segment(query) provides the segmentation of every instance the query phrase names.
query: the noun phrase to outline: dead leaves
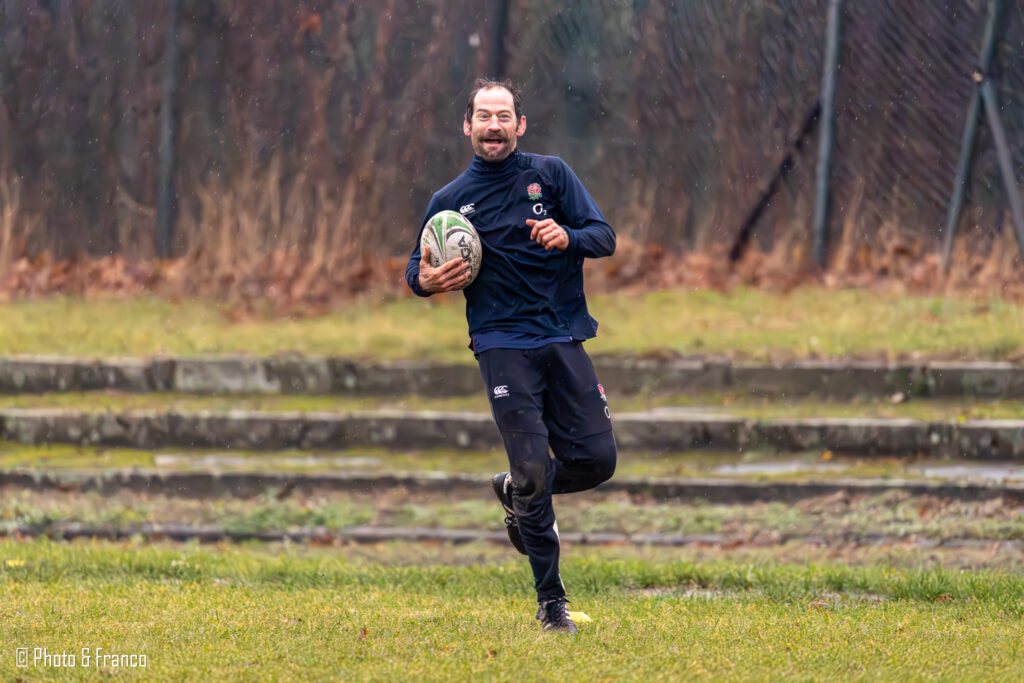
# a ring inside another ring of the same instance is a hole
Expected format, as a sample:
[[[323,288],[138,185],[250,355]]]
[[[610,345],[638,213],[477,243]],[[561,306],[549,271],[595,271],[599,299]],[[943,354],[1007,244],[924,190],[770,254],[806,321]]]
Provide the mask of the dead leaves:
[[[359,299],[390,300],[411,295],[404,281],[405,256],[387,256],[357,251],[351,246],[310,258],[297,251],[278,249],[226,265],[222,258],[197,248],[182,258],[166,260],[134,260],[118,254],[96,258],[84,256],[55,261],[48,252],[16,259],[0,278],[0,299],[5,301],[50,295],[121,296],[158,295],[177,302],[191,297],[221,300],[225,317],[233,321],[283,317],[311,317],[321,315]],[[937,255],[926,252],[920,243],[905,239],[844,249],[849,255],[821,274],[810,268],[796,241],[787,241],[766,252],[751,248],[737,264],[731,266],[724,249],[716,245],[703,252],[677,252],[654,243],[641,243],[621,236],[614,257],[586,262],[587,292],[641,293],[658,289],[727,290],[741,285],[782,293],[804,284],[816,284],[832,289],[859,287],[934,295],[956,294],[1024,301],[1024,269],[1017,260],[1000,260],[1003,249],[988,256],[962,256],[954,262],[950,276],[943,275]],[[979,304],[977,312],[988,310]]]
[[[389,301],[407,292],[404,277],[405,260],[396,258],[384,258],[369,254],[340,254],[313,262],[297,253],[275,250],[253,262],[228,268],[209,259],[200,251],[185,257],[168,260],[131,260],[119,255],[98,258],[78,257],[54,262],[46,251],[35,257],[17,259],[0,281],[0,300],[11,300],[56,295],[133,297],[143,295],[157,295],[176,301],[192,298],[207,298],[222,301],[225,318],[236,322],[271,317],[310,317],[322,315],[357,298],[370,296]]]
[[[725,291],[742,285],[782,294],[802,285],[817,284],[831,290],[863,288],[922,295],[962,295],[980,298],[991,297],[1024,302],[1024,268],[1018,259],[1007,258],[1006,253],[1015,254],[1016,246],[997,241],[988,253],[956,253],[949,275],[943,274],[939,255],[930,251],[920,239],[889,231],[884,238],[869,243],[837,244],[831,264],[824,272],[818,272],[809,264],[806,245],[796,238],[782,238],[770,250],[762,251],[752,246],[736,264],[730,264],[724,246],[712,245],[703,252],[676,252],[657,245],[637,242],[620,236],[615,256],[586,264],[588,291],[638,293],[660,289],[680,288]]]

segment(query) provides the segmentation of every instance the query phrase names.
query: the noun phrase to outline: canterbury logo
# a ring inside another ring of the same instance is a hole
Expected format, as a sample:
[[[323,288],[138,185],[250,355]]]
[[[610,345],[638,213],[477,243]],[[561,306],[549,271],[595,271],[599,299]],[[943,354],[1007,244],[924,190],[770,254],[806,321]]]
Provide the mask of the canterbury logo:
[[[475,203],[471,203],[460,207],[459,212],[463,215],[467,215],[471,213],[475,212]]]
[[[509,392],[509,389],[507,385],[501,385],[494,387],[493,392],[495,398],[498,398],[508,396]]]

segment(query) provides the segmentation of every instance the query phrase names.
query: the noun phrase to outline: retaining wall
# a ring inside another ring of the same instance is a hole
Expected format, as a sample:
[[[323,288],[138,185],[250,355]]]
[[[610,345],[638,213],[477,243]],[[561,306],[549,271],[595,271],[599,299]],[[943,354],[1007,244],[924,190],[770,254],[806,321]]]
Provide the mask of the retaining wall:
[[[418,361],[366,362],[343,358],[222,356],[195,358],[121,359],[96,360],[48,357],[0,357],[0,392],[16,393],[110,389],[135,392],[333,394],[359,396],[396,396],[412,394],[441,397],[471,395],[485,389],[477,366]],[[743,391],[767,396],[792,397],[813,395],[841,399],[859,395],[889,395],[897,393],[931,397],[1023,398],[1024,394],[1024,365],[1001,362],[952,362],[890,363],[849,360],[806,360],[776,365],[737,362],[715,357],[669,361],[596,356],[594,360],[601,381],[611,393],[624,395],[640,392],[685,394],[707,391]]]

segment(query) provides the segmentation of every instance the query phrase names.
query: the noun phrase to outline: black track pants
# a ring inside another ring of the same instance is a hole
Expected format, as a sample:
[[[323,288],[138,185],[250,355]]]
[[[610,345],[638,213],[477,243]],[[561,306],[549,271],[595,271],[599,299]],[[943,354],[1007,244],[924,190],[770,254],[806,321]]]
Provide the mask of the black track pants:
[[[495,420],[502,434],[512,475],[513,505],[534,576],[538,599],[542,601],[566,595],[558,570],[559,542],[551,495],[588,490],[609,479],[614,472],[617,454],[605,392],[597,380],[592,363],[579,342],[550,344],[536,349],[490,349],[477,356],[488,391]]]

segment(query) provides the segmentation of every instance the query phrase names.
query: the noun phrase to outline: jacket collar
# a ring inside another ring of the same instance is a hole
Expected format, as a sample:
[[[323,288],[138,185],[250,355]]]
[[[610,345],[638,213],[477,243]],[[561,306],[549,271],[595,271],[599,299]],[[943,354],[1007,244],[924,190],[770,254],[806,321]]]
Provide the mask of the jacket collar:
[[[474,154],[469,170],[479,174],[491,176],[504,174],[517,167],[519,163],[520,157],[518,147],[507,157],[503,160],[495,163],[487,162],[478,155]]]

